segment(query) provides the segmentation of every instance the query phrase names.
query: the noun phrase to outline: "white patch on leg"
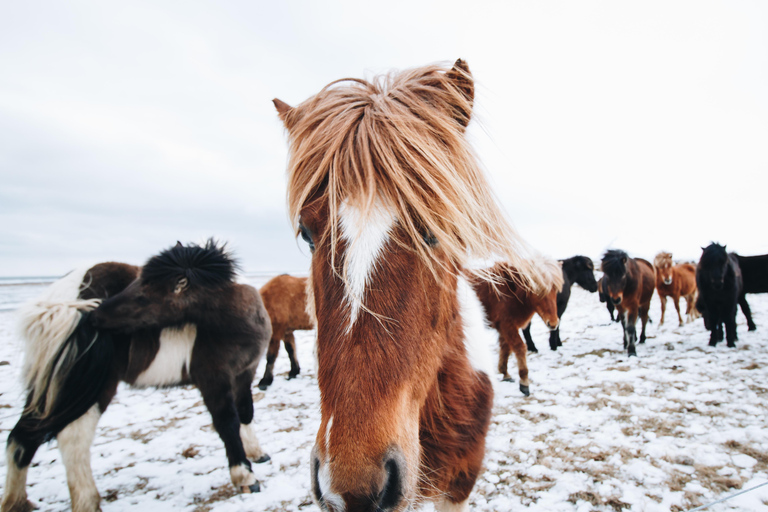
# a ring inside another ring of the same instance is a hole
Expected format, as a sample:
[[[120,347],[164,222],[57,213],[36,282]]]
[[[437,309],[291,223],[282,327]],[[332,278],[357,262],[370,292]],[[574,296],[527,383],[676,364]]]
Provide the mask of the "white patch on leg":
[[[251,424],[240,424],[240,436],[246,456],[250,459],[255,461],[261,458],[265,454],[261,448],[258,440]]]
[[[196,324],[186,324],[180,328],[164,328],[160,334],[160,347],[150,366],[137,377],[133,385],[137,387],[158,386],[167,386],[181,383],[184,370],[188,373],[197,331]]]
[[[19,468],[14,460],[14,453],[20,446],[15,441],[8,444],[6,451],[7,461],[7,469],[5,489],[3,493],[2,503],[1,507],[3,511],[9,510],[20,509],[27,503],[27,496],[26,489],[28,466],[24,468]]]
[[[239,491],[241,487],[248,487],[256,483],[256,477],[248,467],[244,464],[240,464],[235,466],[230,467],[230,474],[232,483]]]
[[[331,430],[333,422],[334,417],[332,415],[328,422],[326,426],[325,439],[325,445],[326,453],[329,452],[330,448],[330,440]]]
[[[439,512],[464,512],[469,510],[468,503],[468,499],[462,502],[458,503],[451,503],[448,499],[444,499],[435,505],[435,509]]]
[[[464,329],[464,345],[472,366],[476,371],[484,373],[488,376],[493,375],[494,364],[490,348],[498,342],[498,333],[487,326],[484,308],[468,281],[462,276],[458,277],[457,293]]]
[[[98,404],[94,404],[86,413],[63,429],[57,436],[58,445],[66,469],[67,481],[71,498],[73,512],[93,512],[99,509],[100,496],[92,475],[90,456],[90,447],[93,441],[97,424],[101,414],[99,410]]]
[[[395,223],[395,217],[392,211],[377,202],[367,219],[362,217],[358,209],[347,204],[343,204],[339,212],[341,236],[347,243],[346,256],[347,281],[345,293],[347,302],[350,308],[349,323],[347,327],[347,333],[351,330],[358,316],[363,304],[365,290],[375,269],[376,263],[383,249],[390,237],[390,233]]]

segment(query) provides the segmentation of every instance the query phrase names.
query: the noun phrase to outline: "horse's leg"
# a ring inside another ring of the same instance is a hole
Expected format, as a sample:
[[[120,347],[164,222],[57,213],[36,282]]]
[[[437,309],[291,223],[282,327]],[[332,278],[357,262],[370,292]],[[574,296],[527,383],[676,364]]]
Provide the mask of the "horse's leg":
[[[508,371],[508,361],[511,351],[509,343],[506,336],[502,333],[502,329],[499,327],[499,352],[498,371],[502,376],[502,381],[507,382],[512,382],[513,380]]]
[[[549,342],[551,350],[556,351],[558,347],[562,346],[559,335],[559,325],[558,327],[550,331],[550,337]]]
[[[284,336],[284,345],[289,357],[291,368],[288,375],[288,379],[292,379],[298,376],[300,372],[300,367],[297,359],[296,352],[296,345],[294,336],[293,331],[287,331]]]
[[[677,295],[673,295],[673,300],[675,308],[676,309],[679,321],[679,325],[680,327],[684,326],[684,322],[682,316],[681,316],[679,300],[680,302],[680,295],[675,294]]]
[[[531,321],[523,329],[523,335],[525,339],[526,343],[527,350],[532,353],[539,353],[534,343],[530,332],[531,326]]]
[[[510,347],[516,357],[520,382],[519,385],[520,391],[526,396],[530,396],[529,385],[527,359],[527,349],[523,340],[519,333],[518,329],[514,328],[509,330],[509,337]]]
[[[659,324],[659,326],[664,325],[665,313],[667,299],[667,295],[661,296],[663,295],[659,294],[661,309],[661,318]]]
[[[746,294],[742,293],[738,301],[740,307],[743,313],[747,320],[748,328],[749,331],[756,331],[756,326],[752,318],[751,311],[746,299]]]
[[[257,463],[261,463],[269,461],[270,457],[263,452],[253,428],[254,409],[251,391],[251,386],[255,373],[255,369],[249,369],[237,376],[235,385],[236,395],[237,410],[240,422],[240,437],[246,456],[251,460]]]
[[[646,326],[649,320],[649,316],[650,302],[646,305],[640,307],[639,312],[640,317],[641,321],[641,332],[639,342],[639,344],[644,344],[646,340]]]
[[[631,311],[627,310],[625,314],[626,318],[625,323],[625,334],[627,342],[627,346],[628,356],[637,356],[635,345],[637,337],[636,332],[637,311]]]
[[[94,438],[97,424],[101,414],[99,404],[94,404],[85,414],[65,427],[57,436],[58,445],[66,470],[68,484],[73,512],[91,512],[100,510],[100,496],[92,474],[90,448]]]
[[[732,311],[724,320],[725,325],[727,346],[733,349],[736,345],[735,342],[738,338],[737,333],[736,319],[737,309],[735,304]]]
[[[202,379],[198,378],[196,384],[202,395],[204,402],[212,417],[214,427],[224,443],[230,471],[231,480],[236,489],[257,492],[261,489],[251,468],[251,464],[246,455],[240,435],[240,420],[235,402],[235,397],[231,382],[231,377],[225,372],[210,372]]]
[[[273,370],[275,361],[279,351],[281,339],[279,333],[273,333],[269,343],[266,358],[266,365],[264,375],[258,384],[259,389],[265,390],[273,383]]]
[[[4,512],[27,512],[33,510],[37,507],[28,501],[26,490],[27,474],[32,458],[43,441],[45,433],[35,428],[37,422],[26,415],[23,414],[9,435],[6,448],[7,466],[6,483],[0,510]]]

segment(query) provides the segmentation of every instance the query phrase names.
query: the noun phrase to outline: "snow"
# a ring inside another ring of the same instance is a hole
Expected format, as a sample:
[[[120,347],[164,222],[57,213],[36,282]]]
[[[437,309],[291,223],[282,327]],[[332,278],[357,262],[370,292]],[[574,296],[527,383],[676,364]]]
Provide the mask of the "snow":
[[[533,337],[541,353],[528,355],[532,396],[523,397],[516,383],[504,383],[494,374],[495,406],[487,444],[485,469],[470,498],[471,510],[498,511],[526,509],[533,511],[683,511],[768,482],[768,295],[748,296],[758,330],[750,333],[739,311],[737,348],[711,347],[701,319],[678,328],[674,313],[659,327],[660,305],[654,296],[646,345],[638,345],[638,357],[629,359],[622,349],[622,333],[595,295],[575,287],[561,326],[562,347],[555,353],[548,349],[546,328],[540,320],[534,320]],[[277,358],[274,383],[265,393],[254,388],[258,440],[273,460],[253,466],[263,492],[255,494],[236,494],[230,483],[224,450],[197,390],[190,387],[157,390],[122,388],[101,419],[92,451],[93,470],[105,512],[150,510],[187,511],[317,510],[310,497],[309,458],[320,420],[313,351],[314,332],[296,332],[302,375],[288,381],[289,361],[283,350]],[[0,367],[0,429],[5,437],[17,420],[22,401],[19,374],[22,359],[13,310],[0,310],[0,361],[9,363]],[[28,497],[43,510],[68,511],[69,498],[60,455],[54,442],[40,448],[29,471]],[[715,512],[768,510],[767,486],[707,509]],[[496,351],[494,331],[484,333],[491,350]],[[5,460],[0,463],[0,486],[4,486]],[[263,373],[263,361],[256,376]]]

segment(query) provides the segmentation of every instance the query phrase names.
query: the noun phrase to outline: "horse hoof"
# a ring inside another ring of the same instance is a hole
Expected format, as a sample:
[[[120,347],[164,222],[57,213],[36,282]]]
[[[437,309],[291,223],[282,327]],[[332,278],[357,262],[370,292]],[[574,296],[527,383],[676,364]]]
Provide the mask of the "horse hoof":
[[[538,352],[537,348],[533,347],[529,347],[527,351],[530,353],[538,353]]]
[[[526,396],[530,396],[530,393],[529,386],[520,385],[519,390]]]
[[[712,347],[715,347],[717,343],[716,341],[712,340],[711,339],[708,345]]]
[[[260,484],[257,480],[255,483],[249,486],[244,486],[241,488],[243,493],[247,494],[250,493],[259,493],[260,491]]]
[[[514,382],[514,379],[511,377],[506,377],[502,379],[502,382]]]
[[[295,378],[299,375],[299,372],[295,372],[297,373],[289,373],[287,378],[289,379],[287,380],[291,380]]]
[[[271,460],[271,457],[267,454],[263,454],[258,460],[254,461],[255,463],[259,464],[267,462]]]
[[[735,348],[736,346],[735,342],[728,342],[727,345],[727,347],[731,348]]]
[[[748,331],[755,331],[757,330],[756,325],[752,325],[748,327]]]
[[[258,387],[261,391],[265,391],[268,389],[269,385],[268,384],[264,384],[260,383],[259,382]]]
[[[558,347],[559,346],[552,346],[550,347],[551,351],[556,351]]]
[[[637,357],[636,351],[634,350],[629,350],[628,353],[628,357],[632,357],[633,356]]]

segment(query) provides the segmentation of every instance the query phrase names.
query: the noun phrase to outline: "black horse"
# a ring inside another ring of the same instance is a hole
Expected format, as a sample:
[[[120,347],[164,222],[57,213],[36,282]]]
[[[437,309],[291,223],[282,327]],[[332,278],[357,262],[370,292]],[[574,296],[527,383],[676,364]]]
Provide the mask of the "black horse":
[[[743,288],[741,296],[739,298],[739,303],[748,323],[748,330],[752,331],[756,330],[756,326],[752,318],[750,308],[746,300],[745,295],[749,293],[768,293],[768,255],[748,256],[741,256],[734,253],[739,264],[743,279]]]
[[[600,303],[606,303],[606,307],[610,315],[612,321],[618,322],[621,320],[616,316],[614,315],[615,307],[609,295],[605,290],[603,284],[603,276],[598,281],[598,295]]]
[[[696,307],[701,312],[706,328],[711,332],[709,345],[714,346],[723,339],[723,324],[725,324],[725,335],[728,347],[735,347],[735,341],[738,339],[736,321],[737,304],[743,295],[743,279],[736,255],[727,253],[726,246],[722,246],[716,243],[712,243],[704,249],[697,267],[696,277],[698,292]]]
[[[236,263],[224,248],[210,241],[204,246],[178,244],[150,259],[143,268],[112,261],[71,273],[50,287],[46,295],[22,310],[23,333],[27,343],[25,373],[27,393],[26,407],[8,439],[6,484],[1,511],[31,510],[26,493],[26,474],[33,456],[42,443],[56,438],[65,465],[73,512],[91,512],[99,510],[100,497],[90,470],[90,448],[99,418],[114,397],[120,380],[139,387],[164,386],[192,383],[200,390],[216,430],[224,442],[232,481],[238,489],[257,491],[258,485],[248,457],[259,462],[267,461],[252,430],[254,411],[250,384],[270,338],[272,325],[258,293],[253,287],[235,283]]]
[[[571,287],[575,283],[591,293],[597,292],[597,283],[594,276],[594,266],[592,260],[585,256],[578,255],[562,261],[563,285],[562,290],[558,293],[556,298],[558,319],[561,319],[569,301],[571,293]],[[557,350],[557,347],[562,346],[559,334],[559,329],[560,323],[558,327],[550,331],[550,335],[549,342],[551,350]],[[530,331],[531,327],[530,321],[527,326],[523,329],[523,334],[525,338],[528,352],[538,352],[532,339]]]

